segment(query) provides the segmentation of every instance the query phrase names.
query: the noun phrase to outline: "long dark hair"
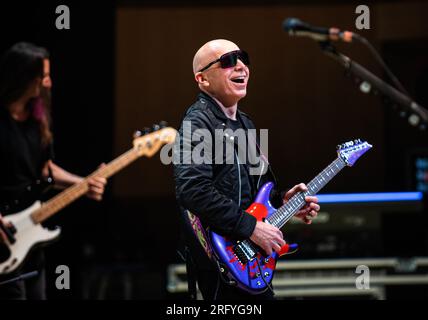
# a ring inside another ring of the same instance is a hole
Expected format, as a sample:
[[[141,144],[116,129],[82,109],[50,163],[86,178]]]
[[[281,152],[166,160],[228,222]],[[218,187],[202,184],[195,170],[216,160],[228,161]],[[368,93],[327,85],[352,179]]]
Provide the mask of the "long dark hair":
[[[49,58],[49,53],[45,48],[36,46],[30,43],[21,42],[14,45],[4,53],[0,60],[0,108],[8,108],[10,104],[16,101],[25,94],[31,83],[38,77],[43,78],[43,60]],[[52,140],[52,134],[50,128],[50,92],[41,92],[40,97],[31,99],[26,106],[30,112],[32,118],[39,123],[43,146],[49,144]],[[48,90],[41,87],[41,91]]]

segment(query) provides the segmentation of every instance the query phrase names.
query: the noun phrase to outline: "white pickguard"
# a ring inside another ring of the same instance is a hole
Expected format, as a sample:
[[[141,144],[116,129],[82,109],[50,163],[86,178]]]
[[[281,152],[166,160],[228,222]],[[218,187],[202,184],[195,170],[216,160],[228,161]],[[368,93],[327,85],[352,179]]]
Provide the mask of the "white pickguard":
[[[17,241],[13,244],[8,246],[11,253],[10,257],[5,261],[0,263],[0,274],[7,274],[16,270],[24,260],[30,250],[37,244],[50,241],[58,237],[60,233],[60,229],[50,230],[46,229],[40,224],[35,224],[31,218],[31,213],[32,213],[41,206],[41,202],[39,200],[23,211],[11,215],[5,216],[3,220],[7,222],[11,222],[17,230],[14,236]]]

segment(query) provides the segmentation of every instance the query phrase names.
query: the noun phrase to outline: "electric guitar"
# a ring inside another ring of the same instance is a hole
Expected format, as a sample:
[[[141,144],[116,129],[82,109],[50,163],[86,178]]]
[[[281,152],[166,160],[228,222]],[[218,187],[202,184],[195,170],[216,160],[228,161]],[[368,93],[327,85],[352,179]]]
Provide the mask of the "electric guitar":
[[[270,288],[277,261],[280,256],[297,250],[297,244],[284,244],[279,254],[275,252],[270,255],[266,255],[263,250],[248,239],[243,241],[233,241],[210,230],[208,240],[211,245],[211,255],[217,263],[222,276],[227,281],[253,294],[261,293]],[[305,204],[305,196],[317,194],[330,180],[346,166],[353,166],[357,159],[373,146],[360,140],[354,140],[338,146],[338,157],[309,183],[307,185],[309,191],[297,193],[285,204],[277,209],[273,208],[269,201],[270,192],[275,185],[270,181],[261,187],[253,204],[245,211],[255,217],[259,221],[264,221],[279,228],[283,227]]]
[[[88,191],[88,186],[87,179],[91,177],[101,177],[108,178],[140,157],[144,156],[151,157],[165,144],[170,144],[174,142],[176,137],[176,130],[170,127],[163,127],[156,124],[154,127],[155,131],[142,133],[138,131],[134,134],[133,147],[129,150],[106,165],[96,170],[82,181],[69,187],[48,201],[44,203],[37,201],[23,211],[14,214],[8,215],[2,219],[7,223],[1,226],[2,230],[6,233],[8,239],[8,243],[0,243],[0,274],[7,274],[16,270],[22,263],[31,249],[36,245],[48,243],[58,237],[60,233],[60,229],[49,230],[43,227],[41,223],[83,195]],[[11,223],[12,227],[6,227],[8,221]]]

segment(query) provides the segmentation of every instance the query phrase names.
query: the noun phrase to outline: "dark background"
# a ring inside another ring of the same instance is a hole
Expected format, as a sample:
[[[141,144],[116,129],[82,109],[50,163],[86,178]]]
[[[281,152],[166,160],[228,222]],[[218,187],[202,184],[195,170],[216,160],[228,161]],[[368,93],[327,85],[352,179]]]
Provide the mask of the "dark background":
[[[265,1],[262,5],[255,1],[235,2],[115,1],[103,1],[25,1],[2,2],[0,13],[0,52],[19,41],[31,41],[50,50],[53,85],[53,125],[57,163],[74,174],[87,175],[102,162],[107,162],[132,147],[132,131],[164,120],[177,129],[185,109],[194,101],[197,89],[192,77],[191,66],[193,55],[202,44],[216,38],[230,39],[249,52],[251,59],[251,77],[247,97],[240,104],[243,110],[251,115],[259,128],[269,128],[269,157],[283,188],[308,181],[335,158],[335,145],[357,137],[367,140],[375,146],[354,168],[344,170],[323,192],[366,192],[415,190],[409,175],[411,156],[418,152],[427,152],[428,134],[409,126],[396,109],[377,96],[362,94],[338,64],[323,54],[312,39],[290,37],[280,28],[284,18],[294,16],[315,25],[337,27],[361,33],[376,47],[416,101],[428,106],[428,35],[427,20],[428,4],[424,1],[368,1],[371,12],[371,30],[355,30],[355,1]],[[104,201],[96,204],[84,197],[48,221],[48,225],[62,225],[62,240],[47,249],[49,298],[132,298],[157,299],[165,297],[165,272],[167,264],[181,262],[176,250],[179,239],[178,214],[175,202],[171,167],[162,165],[157,156],[138,160],[109,181]],[[384,224],[385,238],[399,232],[401,239],[422,239],[415,254],[425,255],[426,215],[408,216],[404,214],[388,217]],[[384,74],[365,46],[355,44],[337,44],[338,49],[379,75]],[[70,265],[72,290],[61,291],[54,289],[55,267],[60,264]],[[55,8],[61,4],[69,5],[71,15],[71,30],[55,29]],[[368,255],[371,251],[362,249],[359,255]],[[385,248],[383,254],[394,254]]]

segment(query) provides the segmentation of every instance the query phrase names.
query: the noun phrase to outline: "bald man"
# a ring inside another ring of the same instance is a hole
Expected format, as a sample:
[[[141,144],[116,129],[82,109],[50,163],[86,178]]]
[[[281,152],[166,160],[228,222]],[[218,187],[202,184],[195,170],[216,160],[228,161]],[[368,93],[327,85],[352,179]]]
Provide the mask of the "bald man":
[[[189,146],[192,152],[202,142],[186,134],[185,130],[190,128],[192,133],[199,129],[211,132],[213,142],[217,129],[243,130],[247,132],[255,127],[249,116],[238,109],[238,102],[246,96],[250,73],[248,54],[231,41],[220,39],[206,42],[196,53],[193,60],[194,78],[200,90],[197,100],[185,113],[178,141],[181,149],[175,151],[174,171],[177,199],[182,213],[188,254],[187,263],[190,289],[192,289],[191,280],[195,277],[204,299],[210,300],[221,299],[273,299],[273,292],[267,291],[258,295],[251,295],[223,281],[213,262],[204,251],[189,223],[188,211],[198,217],[204,229],[210,229],[221,235],[237,240],[250,239],[267,253],[278,252],[285,243],[282,233],[278,228],[259,220],[244,211],[253,201],[259,187],[269,181],[277,182],[266,158],[260,157],[259,161],[264,163],[254,164],[240,161],[238,154],[239,148],[246,147],[238,143],[224,138],[220,147],[204,140],[204,159],[212,161],[196,162],[195,157],[185,151],[185,146]],[[296,216],[309,225],[319,210],[316,197],[306,197],[307,204]],[[271,201],[277,208],[298,192],[308,190],[304,184],[298,184],[287,192],[272,191]],[[232,143],[234,152],[232,164],[227,158],[226,145]],[[256,175],[252,174],[251,168],[263,167],[268,169]],[[246,143],[251,143],[251,139],[247,139]]]

